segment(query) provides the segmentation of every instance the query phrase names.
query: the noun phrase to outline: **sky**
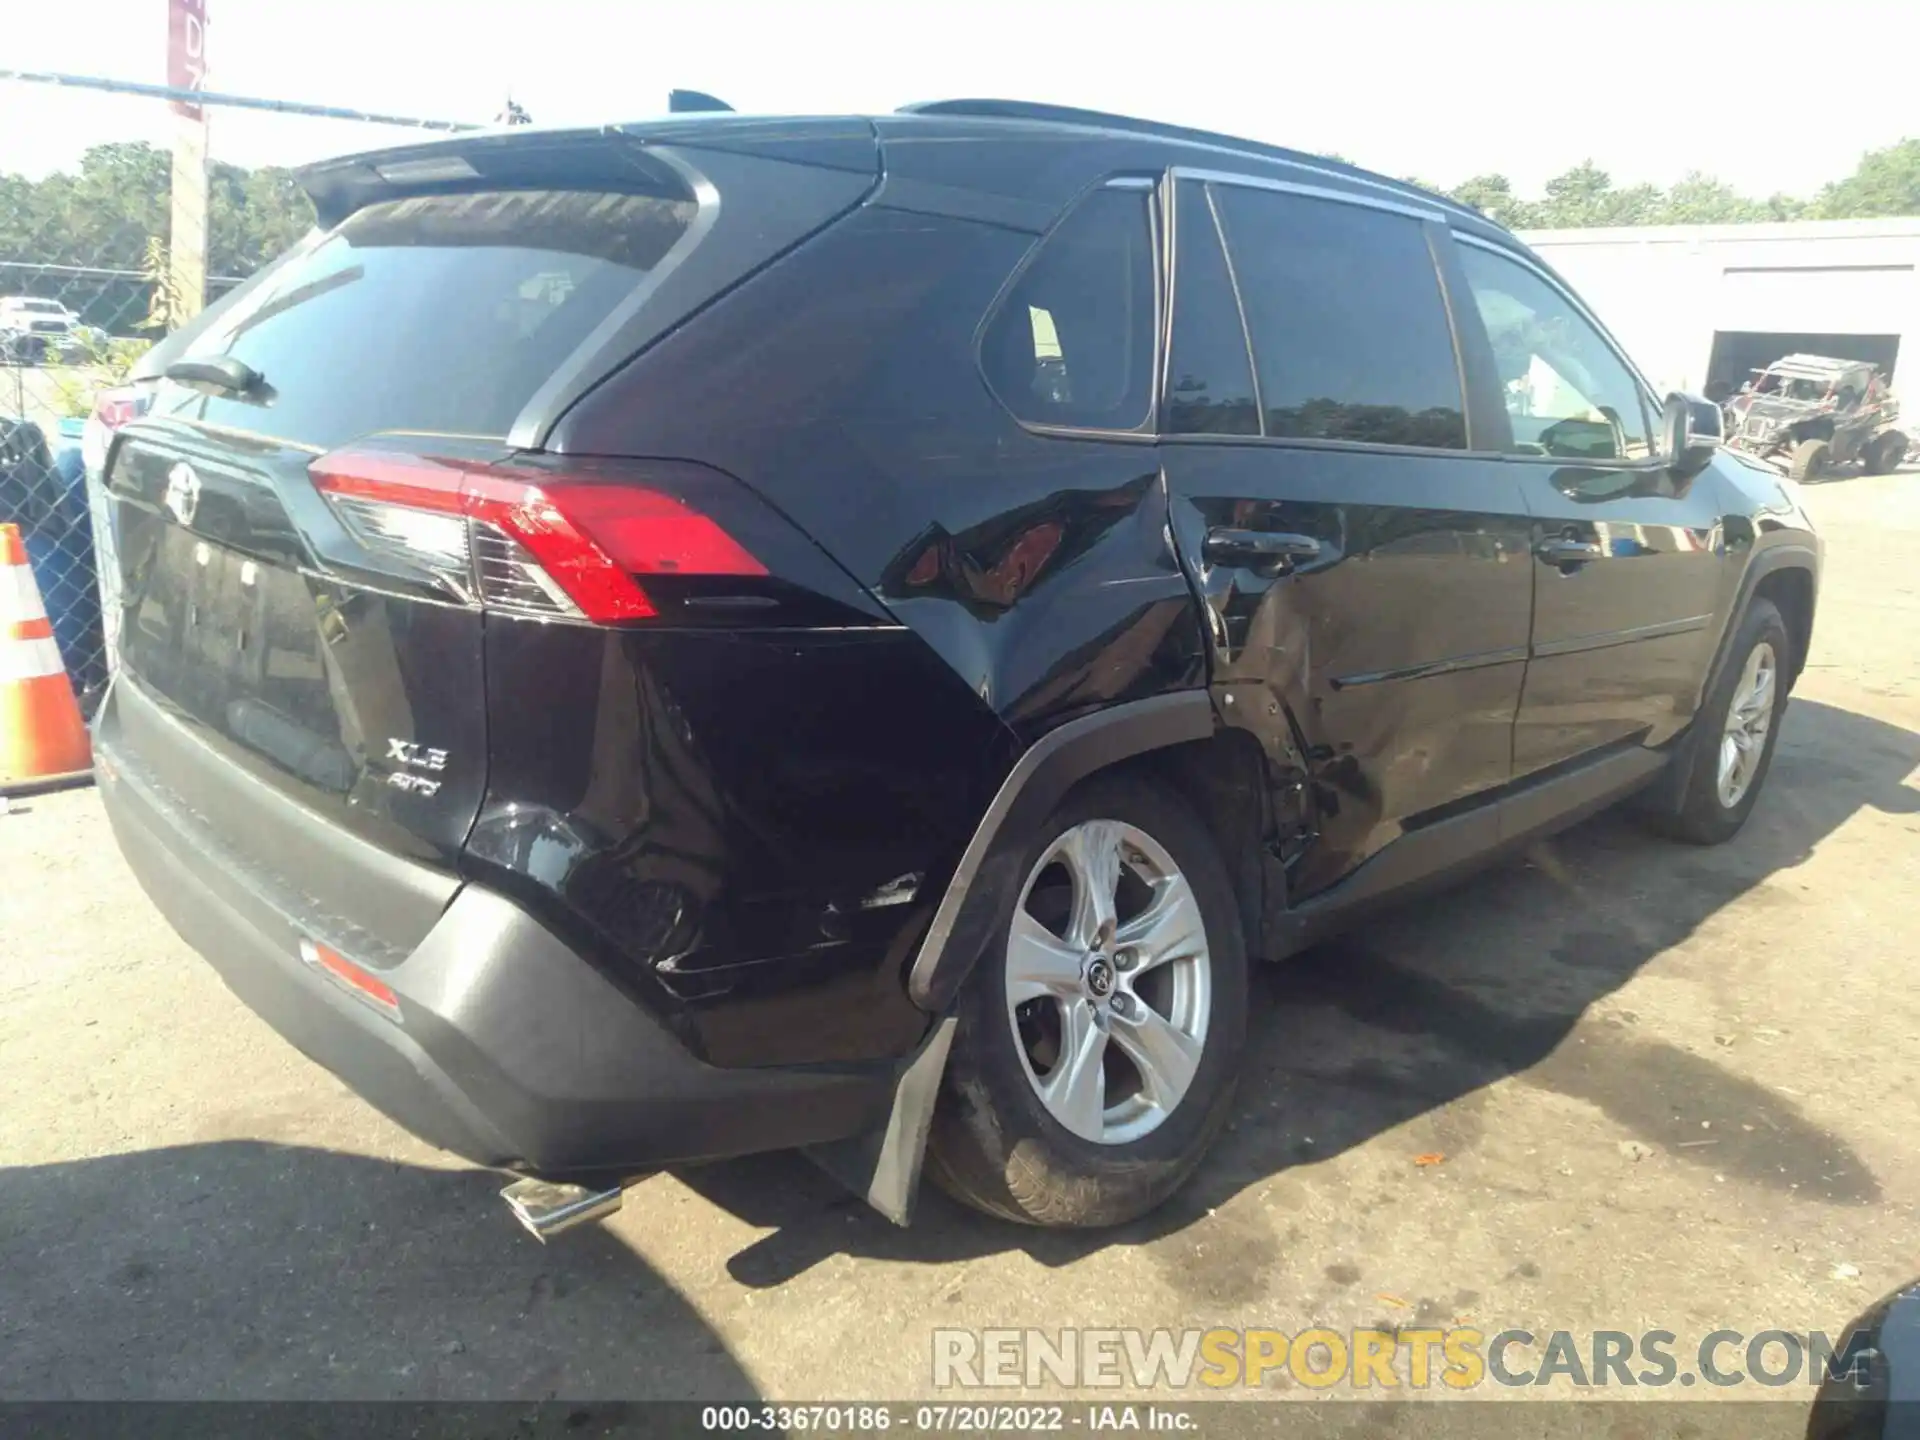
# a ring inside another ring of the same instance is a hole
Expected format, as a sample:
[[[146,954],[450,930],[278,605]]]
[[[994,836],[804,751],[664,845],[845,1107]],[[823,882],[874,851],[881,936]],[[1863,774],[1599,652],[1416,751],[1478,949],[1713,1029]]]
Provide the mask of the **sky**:
[[[897,0],[623,0],[208,0],[208,89],[439,119],[491,121],[510,93],[541,125],[641,119],[664,112],[669,88],[704,89],[748,113],[869,113],[932,97],[1012,97],[1124,112],[1342,156],[1377,170],[1447,185],[1490,170],[1508,175],[1524,195],[1579,161],[1592,158],[1620,184],[1671,181],[1700,168],[1751,194],[1807,193],[1851,171],[1861,152],[1920,134],[1920,2],[1853,0],[1826,20],[1807,10],[1808,30],[1832,29],[1842,50],[1808,90],[1773,5],[1746,0],[1334,0],[1144,4],[1131,0]],[[0,31],[0,66],[163,82],[168,0],[10,0]],[[88,143],[169,138],[160,102],[0,81],[0,170],[36,175],[72,166]],[[211,154],[236,164],[297,163],[408,139],[407,131],[218,109],[210,122]]]

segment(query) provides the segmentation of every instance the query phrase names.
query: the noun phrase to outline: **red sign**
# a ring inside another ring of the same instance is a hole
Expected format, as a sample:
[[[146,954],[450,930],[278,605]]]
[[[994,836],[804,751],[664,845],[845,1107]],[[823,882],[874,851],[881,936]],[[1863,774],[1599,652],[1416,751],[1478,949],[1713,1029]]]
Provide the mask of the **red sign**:
[[[169,14],[167,84],[175,89],[200,90],[205,89],[206,15],[206,0],[168,0]],[[171,104],[175,113],[196,121],[202,117],[202,107],[195,103],[176,101]]]

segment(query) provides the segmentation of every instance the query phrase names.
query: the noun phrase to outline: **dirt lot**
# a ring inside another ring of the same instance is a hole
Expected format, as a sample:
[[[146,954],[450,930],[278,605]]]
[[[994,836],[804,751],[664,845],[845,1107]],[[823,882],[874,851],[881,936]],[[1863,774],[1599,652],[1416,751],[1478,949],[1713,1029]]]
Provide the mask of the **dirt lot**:
[[[647,1180],[612,1221],[543,1249],[513,1227],[490,1176],[467,1171],[386,1123],[251,1017],[161,923],[122,866],[90,790],[34,798],[0,821],[0,1397],[907,1397],[929,1393],[934,1326],[1351,1326],[1468,1323],[1493,1329],[1841,1329],[1879,1296],[1919,1275],[1920,989],[1912,982],[1920,876],[1920,617],[1920,472],[1809,491],[1830,549],[1814,656],[1789,712],[1768,792],[1737,843],[1704,851],[1650,841],[1619,817],[1601,817],[1481,880],[1258,978],[1251,1071],[1234,1126],[1193,1187],[1169,1212],[1120,1234],[1067,1238],[992,1224],[931,1197],[913,1230],[893,1229],[797,1158],[777,1156]]]

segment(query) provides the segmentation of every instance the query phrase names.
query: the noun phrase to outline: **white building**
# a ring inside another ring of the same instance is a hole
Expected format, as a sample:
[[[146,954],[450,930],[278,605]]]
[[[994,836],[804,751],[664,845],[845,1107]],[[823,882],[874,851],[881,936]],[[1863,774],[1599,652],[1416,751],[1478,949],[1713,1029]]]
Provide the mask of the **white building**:
[[[1573,285],[1658,387],[1710,393],[1716,399],[1777,357],[1797,352],[1871,361],[1888,369],[1897,393],[1903,384],[1910,407],[1920,407],[1920,217],[1893,219],[1535,231],[1521,237]]]

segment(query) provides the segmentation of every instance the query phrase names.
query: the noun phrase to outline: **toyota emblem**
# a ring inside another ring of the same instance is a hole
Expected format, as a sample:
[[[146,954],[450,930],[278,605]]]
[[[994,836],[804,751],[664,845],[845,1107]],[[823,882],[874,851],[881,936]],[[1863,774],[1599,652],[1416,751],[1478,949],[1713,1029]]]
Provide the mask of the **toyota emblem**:
[[[184,526],[192,526],[201,493],[201,482],[196,472],[186,462],[178,462],[169,470],[163,503],[168,511]]]

